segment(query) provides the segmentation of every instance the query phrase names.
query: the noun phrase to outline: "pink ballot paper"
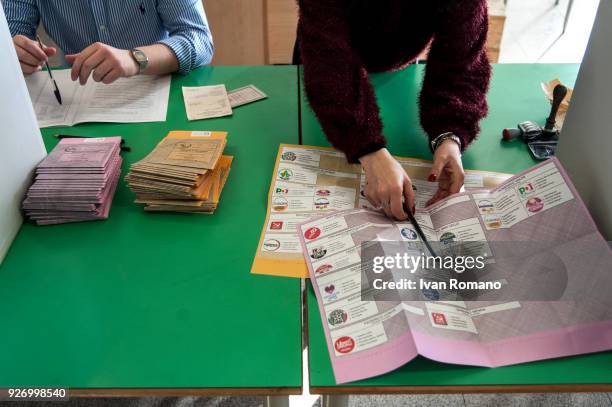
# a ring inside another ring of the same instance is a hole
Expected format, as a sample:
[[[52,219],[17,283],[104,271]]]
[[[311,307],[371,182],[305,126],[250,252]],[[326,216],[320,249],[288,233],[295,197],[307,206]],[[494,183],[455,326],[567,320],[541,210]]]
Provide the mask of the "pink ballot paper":
[[[22,205],[27,217],[40,225],[45,225],[103,219],[107,219],[121,171],[120,143],[122,137],[108,137],[106,138],[70,138],[62,139],[46,158],[37,166],[35,180],[29,189]]]
[[[433,250],[427,249],[409,222],[392,221],[378,212],[366,209],[348,209],[309,220],[298,226],[303,251],[319,307],[336,382],[344,383],[379,375],[395,369],[419,355],[441,362],[490,367],[494,367],[612,349],[612,251],[601,235],[568,177],[557,160],[553,158],[509,179],[493,189],[473,190],[455,195],[417,212],[415,216]]]

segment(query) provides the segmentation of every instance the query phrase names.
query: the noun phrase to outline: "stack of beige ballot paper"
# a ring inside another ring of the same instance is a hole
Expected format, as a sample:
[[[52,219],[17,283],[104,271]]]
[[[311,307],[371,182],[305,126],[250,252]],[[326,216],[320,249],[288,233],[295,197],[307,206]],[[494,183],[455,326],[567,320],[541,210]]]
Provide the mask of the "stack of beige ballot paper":
[[[145,211],[164,211],[212,214],[217,207],[222,190],[229,174],[233,157],[222,155],[226,142],[227,132],[182,131],[172,131],[155,148],[151,153],[142,160],[132,165],[125,179],[132,191],[136,193],[136,203],[143,203]]]

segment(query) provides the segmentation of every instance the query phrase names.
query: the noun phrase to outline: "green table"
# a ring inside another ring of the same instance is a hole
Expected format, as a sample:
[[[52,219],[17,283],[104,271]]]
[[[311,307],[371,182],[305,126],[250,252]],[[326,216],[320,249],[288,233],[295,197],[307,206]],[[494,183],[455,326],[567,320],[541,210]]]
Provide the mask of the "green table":
[[[205,67],[185,77],[173,77],[167,122],[136,124],[87,124],[64,129],[44,129],[44,138],[49,150],[56,143],[51,134],[64,133],[97,136],[122,135],[132,151],[124,154],[124,174],[130,164],[144,157],[170,130],[223,130],[229,132],[226,154],[236,157],[217,212],[213,215],[157,214],[145,213],[123,181],[117,190],[109,221],[42,227],[24,224],[0,269],[0,386],[57,386],[75,389],[71,394],[301,394],[302,381],[301,298],[300,280],[251,275],[249,271],[265,215],[269,183],[279,143],[298,143],[297,68],[291,67]],[[269,95],[269,99],[236,109],[231,118],[187,122],[180,86],[197,86],[221,83],[232,89],[253,83]]]
[[[390,373],[370,379],[339,386],[335,383],[316,299],[311,284],[307,295],[308,316],[310,384],[312,394],[370,393],[410,393],[533,391],[607,391],[612,390],[612,352],[564,358],[491,369],[438,363],[424,358],[419,358]],[[496,65],[489,95],[489,115],[481,124],[481,135],[464,156],[464,166],[469,169],[477,169],[516,173],[536,163],[522,142],[501,143],[501,129],[511,127],[524,120],[534,120],[543,124],[550,108],[540,89],[540,83],[558,77],[565,83],[573,86],[578,70],[578,65],[566,65]],[[402,71],[372,76],[382,114],[390,153],[397,155],[431,159],[425,136],[420,128],[416,103],[424,67],[413,65]],[[308,105],[303,101],[301,105],[302,129],[302,142],[307,145],[329,145]]]

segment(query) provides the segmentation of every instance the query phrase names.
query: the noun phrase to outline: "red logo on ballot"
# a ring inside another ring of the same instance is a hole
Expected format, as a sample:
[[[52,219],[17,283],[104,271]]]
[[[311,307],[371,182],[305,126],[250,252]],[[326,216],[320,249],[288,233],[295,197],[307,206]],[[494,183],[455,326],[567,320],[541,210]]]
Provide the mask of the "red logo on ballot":
[[[447,322],[445,315],[441,313],[432,313],[432,317],[433,321],[436,325],[448,325]]]
[[[330,270],[334,267],[333,266],[329,264],[324,264],[320,266],[315,270],[315,273],[320,274],[321,274]]]
[[[321,230],[320,229],[316,227],[311,227],[313,228],[309,228],[304,234],[304,237],[309,240],[311,240],[315,239],[320,236],[321,232]]]
[[[347,336],[345,336],[338,338],[335,342],[335,350],[340,353],[350,353],[355,347],[355,342],[351,337]]]
[[[281,230],[283,226],[283,221],[272,221],[270,225],[270,229],[273,230]]]

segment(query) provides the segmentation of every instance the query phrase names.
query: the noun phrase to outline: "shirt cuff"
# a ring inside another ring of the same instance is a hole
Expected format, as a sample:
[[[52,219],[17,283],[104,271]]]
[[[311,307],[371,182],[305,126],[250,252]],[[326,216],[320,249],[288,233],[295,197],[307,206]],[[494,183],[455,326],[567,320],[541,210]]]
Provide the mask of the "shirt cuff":
[[[178,61],[179,66],[178,73],[185,75],[189,73],[193,69],[194,59],[194,51],[190,43],[186,39],[179,36],[173,36],[159,41],[157,42],[168,46],[173,51]]]

